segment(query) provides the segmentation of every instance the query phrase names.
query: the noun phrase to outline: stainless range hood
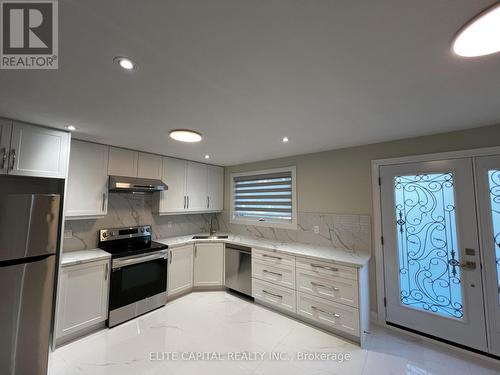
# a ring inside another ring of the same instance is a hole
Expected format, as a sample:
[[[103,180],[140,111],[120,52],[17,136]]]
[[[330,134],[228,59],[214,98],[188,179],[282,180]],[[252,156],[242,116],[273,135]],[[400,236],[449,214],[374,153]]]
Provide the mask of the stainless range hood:
[[[109,176],[109,192],[129,192],[134,193],[138,192],[143,193],[149,192],[164,191],[168,189],[168,186],[162,181],[158,179],[137,178],[133,177],[117,176]]]

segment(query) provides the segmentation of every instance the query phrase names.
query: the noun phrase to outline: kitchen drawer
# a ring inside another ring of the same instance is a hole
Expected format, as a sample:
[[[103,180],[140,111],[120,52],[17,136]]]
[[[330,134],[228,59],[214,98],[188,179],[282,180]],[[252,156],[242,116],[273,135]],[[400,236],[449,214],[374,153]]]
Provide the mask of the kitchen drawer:
[[[303,269],[297,268],[296,274],[297,286],[297,291],[310,294],[354,307],[359,307],[358,294],[358,284],[356,280],[354,280],[338,277],[325,277],[317,276],[316,272]]]
[[[353,336],[359,337],[359,310],[355,308],[321,298],[298,292],[297,295],[297,313],[299,315],[337,330],[345,332]]]
[[[296,311],[296,291],[291,289],[280,286],[254,278],[252,278],[253,297],[257,300],[261,301],[280,309],[295,313]]]
[[[272,265],[268,262],[258,260],[254,258],[252,261],[252,277],[254,277],[263,280],[286,287],[293,289],[295,289],[295,268],[290,266],[278,266]]]
[[[258,260],[265,261],[272,265],[278,265],[286,266],[295,267],[295,257],[291,255],[284,254],[276,252],[262,250],[256,249],[252,249],[252,258]]]
[[[341,277],[353,280],[357,280],[357,268],[340,265],[333,263],[313,260],[306,258],[296,257],[296,267],[302,269],[308,270],[314,272],[317,276],[332,277]]]

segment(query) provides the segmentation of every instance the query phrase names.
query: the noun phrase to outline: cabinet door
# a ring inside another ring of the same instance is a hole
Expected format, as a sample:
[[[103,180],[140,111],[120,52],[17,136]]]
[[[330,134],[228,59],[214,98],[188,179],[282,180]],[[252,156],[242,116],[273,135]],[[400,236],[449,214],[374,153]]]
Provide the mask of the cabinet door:
[[[109,175],[133,177],[137,177],[138,167],[137,169],[138,159],[138,152],[130,150],[119,148],[113,147],[109,147],[109,158],[108,171]]]
[[[14,175],[40,177],[66,178],[67,174],[70,139],[70,134],[66,132],[17,122],[13,122],[11,144],[8,173]]]
[[[107,215],[108,171],[108,146],[80,141],[72,140],[71,151],[67,188],[66,211],[66,218],[75,217],[95,217]]]
[[[162,157],[157,155],[139,152],[138,157],[138,177],[143,178],[158,179],[162,179]]]
[[[223,266],[224,244],[220,243],[199,243],[195,245],[194,268],[194,286],[218,286],[223,285]]]
[[[188,201],[188,211],[208,211],[207,178],[207,165],[193,162],[187,162],[186,183],[186,193]]]
[[[159,205],[159,214],[165,214],[185,211],[186,197],[186,161],[174,158],[164,157],[163,159],[162,176],[162,180],[168,186],[168,190],[164,192],[160,192]]]
[[[193,285],[193,245],[180,246],[182,247],[172,248],[170,251],[170,255],[168,273],[168,296],[171,296],[187,290],[191,289]]]
[[[223,197],[224,175],[224,170],[222,167],[212,166],[208,166],[208,204],[209,210],[214,211],[223,211]]]
[[[70,266],[62,267],[60,276],[58,304],[57,309],[57,319],[56,338],[60,338],[77,332],[101,322],[107,320],[107,307],[109,283],[109,261],[102,261]]]
[[[8,167],[8,159],[10,147],[11,133],[12,126],[12,122],[9,120],[0,119],[0,174],[4,174],[7,173]]]

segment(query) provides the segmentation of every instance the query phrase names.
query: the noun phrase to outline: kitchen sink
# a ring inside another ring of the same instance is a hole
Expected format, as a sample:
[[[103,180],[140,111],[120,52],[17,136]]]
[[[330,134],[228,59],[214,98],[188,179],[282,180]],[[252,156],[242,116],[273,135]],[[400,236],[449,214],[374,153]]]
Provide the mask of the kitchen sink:
[[[228,237],[228,235],[196,235],[191,238],[193,239],[227,239]]]

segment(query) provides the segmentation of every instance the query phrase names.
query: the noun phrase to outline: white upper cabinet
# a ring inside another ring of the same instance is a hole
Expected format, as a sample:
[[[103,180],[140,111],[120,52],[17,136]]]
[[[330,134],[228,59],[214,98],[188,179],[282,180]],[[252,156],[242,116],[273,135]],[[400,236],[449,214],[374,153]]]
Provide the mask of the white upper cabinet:
[[[187,162],[186,182],[187,210],[196,212],[208,210],[207,180],[207,165],[193,162]]]
[[[189,213],[218,211],[222,211],[223,193],[223,168],[209,165],[166,157],[163,157],[163,164],[162,181],[168,185],[168,190],[159,194],[158,213],[161,215],[181,213]]]
[[[72,141],[68,178],[66,208],[66,218],[99,217],[103,216],[107,214],[108,174],[108,146],[76,140]]]
[[[138,152],[126,149],[119,148],[113,147],[109,147],[109,155],[108,174],[111,175],[118,176],[137,177],[138,169]]]
[[[25,176],[59,178],[66,178],[67,174],[70,142],[70,133],[18,122],[13,122],[9,154],[8,167],[8,174],[14,175]]]
[[[10,146],[10,142],[12,126],[12,122],[10,120],[0,119],[0,174],[3,174],[7,173],[9,163],[8,162]]]
[[[208,166],[208,184],[207,188],[208,192],[208,207],[210,211],[223,211],[223,200],[224,178],[224,170],[222,167],[212,166]]]
[[[139,152],[138,155],[138,169],[137,176],[141,178],[160,179],[162,178],[162,157],[157,155]]]
[[[168,186],[168,190],[164,192],[160,192],[157,196],[159,196],[159,205],[158,210],[160,214],[176,213],[185,212],[187,203],[186,194],[186,162],[187,161],[173,158],[165,157],[163,158],[162,175],[162,181]]]

